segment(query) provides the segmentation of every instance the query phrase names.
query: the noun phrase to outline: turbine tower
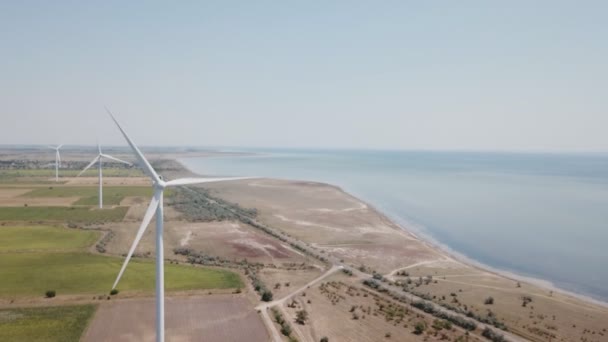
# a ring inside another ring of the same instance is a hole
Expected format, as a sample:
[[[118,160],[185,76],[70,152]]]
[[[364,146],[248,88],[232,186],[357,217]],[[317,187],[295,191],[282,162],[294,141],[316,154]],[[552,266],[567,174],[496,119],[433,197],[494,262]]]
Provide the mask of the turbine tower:
[[[56,153],[55,154],[55,177],[57,183],[58,181],[58,172],[61,162],[60,153],[59,151],[63,144],[56,146],[47,146],[51,149],[54,149]]]
[[[98,143],[98,155],[94,158],[92,162],[85,167],[77,176],[78,177],[80,176],[87,170],[97,162],[98,164],[99,191],[99,208],[102,209],[103,207],[103,191],[102,186],[103,182],[102,178],[102,159],[104,158],[108,159],[128,165],[133,165],[130,163],[122,160],[106,154],[102,153],[100,145]]]
[[[116,124],[137,158],[138,161],[143,170],[153,181],[153,185],[154,193],[135,238],[112,288],[116,287],[147,227],[156,212],[156,323],[156,342],[164,342],[164,262],[163,239],[163,195],[165,187],[173,187],[192,184],[245,179],[249,179],[252,177],[212,178],[185,178],[168,181],[163,180],[156,172],[138,148],[129,137],[109,110],[106,107],[106,110]]]

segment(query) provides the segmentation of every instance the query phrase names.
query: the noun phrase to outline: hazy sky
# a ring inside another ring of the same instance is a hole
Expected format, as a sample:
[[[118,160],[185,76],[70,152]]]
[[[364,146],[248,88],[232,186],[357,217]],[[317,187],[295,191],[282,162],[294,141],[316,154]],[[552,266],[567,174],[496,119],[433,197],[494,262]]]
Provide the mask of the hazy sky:
[[[423,149],[550,150],[608,150],[608,1],[479,1],[165,1],[161,2],[111,1],[3,1],[0,5],[0,144],[35,143],[94,144],[97,135],[104,144],[124,144],[102,107],[106,104],[113,110],[137,143],[146,145],[259,146]]]

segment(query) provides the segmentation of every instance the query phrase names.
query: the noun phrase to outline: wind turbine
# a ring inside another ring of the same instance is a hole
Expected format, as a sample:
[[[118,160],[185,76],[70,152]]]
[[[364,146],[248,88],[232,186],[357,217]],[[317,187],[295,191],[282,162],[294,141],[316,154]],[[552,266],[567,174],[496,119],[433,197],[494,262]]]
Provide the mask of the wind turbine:
[[[98,143],[98,155],[94,158],[92,162],[85,167],[77,176],[78,177],[81,175],[93,165],[97,162],[98,163],[99,185],[99,208],[102,209],[103,205],[103,199],[102,195],[103,193],[102,186],[103,182],[102,177],[102,159],[104,158],[112,160],[129,165],[133,165],[130,163],[122,160],[106,154],[102,153],[100,145]]]
[[[55,156],[55,174],[56,182],[58,182],[58,170],[60,166],[61,162],[60,154],[59,149],[64,145],[63,144],[56,146],[50,146],[52,145],[47,146],[51,149],[53,149],[56,151]]]
[[[163,238],[163,195],[165,187],[173,187],[192,184],[245,179],[249,179],[252,177],[212,178],[185,178],[168,181],[163,180],[156,172],[138,148],[122,128],[111,112],[106,107],[106,110],[119,129],[136,156],[139,163],[145,173],[152,179],[153,183],[154,194],[149,205],[130,249],[112,288],[116,287],[147,227],[156,212],[156,342],[164,342],[164,261]]]

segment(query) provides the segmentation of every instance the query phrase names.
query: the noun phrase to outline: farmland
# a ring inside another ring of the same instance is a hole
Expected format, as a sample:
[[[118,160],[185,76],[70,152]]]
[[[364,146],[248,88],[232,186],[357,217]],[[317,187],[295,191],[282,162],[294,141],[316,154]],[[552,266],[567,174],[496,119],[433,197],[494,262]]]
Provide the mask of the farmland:
[[[55,290],[58,294],[107,293],[115,279],[123,260],[122,258],[103,256],[84,253],[2,253],[0,260],[0,297],[15,296],[43,296],[46,290]],[[178,291],[202,289],[221,289],[243,287],[242,282],[237,274],[219,269],[209,269],[171,264],[167,264],[165,268],[166,290],[171,291]],[[154,286],[154,263],[150,260],[135,259],[131,261],[119,285],[120,291],[131,291],[152,293]]]
[[[49,168],[29,169],[6,169],[0,170],[0,179],[9,180],[17,178],[42,177],[49,178],[54,178],[55,174],[54,166]],[[104,168],[103,173],[104,177],[139,177],[143,176],[143,172],[138,169],[130,168]],[[78,169],[60,169],[60,177],[75,177],[82,171]],[[87,177],[97,176],[99,171],[95,168],[92,168],[83,173],[82,176]]]
[[[87,304],[89,305],[66,306],[34,308],[0,309],[0,341],[33,341],[60,342],[79,341],[80,337],[87,325],[96,309],[95,305]]]
[[[94,205],[98,204],[98,187],[64,186],[56,186],[52,187],[37,188],[21,196],[26,197],[54,197],[58,198],[67,197],[80,197],[80,199],[72,204],[77,205]],[[127,196],[138,196],[151,197],[152,191],[150,187],[136,186],[115,186],[109,187],[107,186],[103,188],[103,200],[104,204],[113,205],[117,205]],[[172,195],[168,191],[167,196]]]
[[[198,297],[166,297],[166,335],[168,341],[202,341],[213,342],[234,341],[265,342],[270,341],[263,323],[252,306],[245,298],[227,295]],[[106,341],[122,342],[133,341],[151,342],[155,340],[154,317],[154,299],[136,299],[120,301],[110,301],[102,304],[82,339],[87,342]]]
[[[62,227],[48,226],[13,226],[9,227],[0,227],[0,253],[5,252],[28,251],[63,250],[61,251],[80,249],[91,246],[99,237],[99,232],[93,231],[66,229]]]
[[[92,210],[87,207],[0,207],[0,221],[51,221],[70,222],[91,223],[109,221],[119,221],[123,219],[129,207],[116,207],[111,209],[97,210]]]
[[[124,258],[91,254],[86,252],[86,248],[93,244],[100,232],[44,226],[25,226],[23,227],[0,227],[0,297],[42,296],[47,290],[55,290],[59,294],[107,293],[119,270]],[[218,269],[209,269],[171,264],[167,264],[165,270],[167,290],[182,290],[237,288],[243,286],[238,274]],[[151,293],[154,287],[154,265],[150,259],[136,259],[131,262],[120,283],[120,290]]]

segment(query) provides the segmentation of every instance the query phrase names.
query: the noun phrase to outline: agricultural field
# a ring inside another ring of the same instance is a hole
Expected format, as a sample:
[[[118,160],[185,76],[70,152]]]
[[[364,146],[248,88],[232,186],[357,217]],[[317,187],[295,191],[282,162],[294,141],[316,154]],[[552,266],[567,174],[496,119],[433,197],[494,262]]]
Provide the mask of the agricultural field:
[[[48,168],[34,169],[6,169],[0,170],[0,180],[12,181],[16,178],[38,177],[43,178],[55,178],[55,172],[54,165]],[[134,168],[103,168],[103,177],[143,177],[144,175],[141,170]],[[82,171],[78,169],[60,169],[59,172],[60,177],[75,177]],[[98,171],[96,167],[93,167],[82,174],[81,177],[97,177]]]
[[[61,198],[68,197],[78,197],[81,198],[72,204],[74,205],[98,205],[98,187],[64,186],[56,186],[52,187],[37,188],[20,196],[25,197],[35,198],[46,197]],[[152,197],[152,189],[148,186],[105,186],[103,189],[103,203],[109,205],[118,205],[126,196],[133,196]],[[171,196],[171,191],[167,191],[166,194],[167,197]]]
[[[250,302],[243,297],[234,295],[219,295],[215,296],[189,297],[168,297],[165,302],[166,318],[166,335],[168,341],[196,341],[217,342],[232,341],[269,342],[269,336],[262,321]],[[137,299],[103,302],[94,317],[82,340],[88,342],[106,341],[121,342],[151,342],[155,340],[155,322],[154,299]]]
[[[55,290],[58,295],[68,294],[107,293],[110,289],[125,259],[121,258],[83,253],[40,253],[2,253],[0,260],[0,297],[10,297],[43,296],[47,290]],[[176,291],[239,288],[244,286],[238,274],[220,269],[202,268],[184,265],[166,264],[165,271],[166,291]],[[122,291],[126,291],[152,293],[154,289],[154,278],[155,270],[153,260],[135,259],[130,262],[118,287]]]
[[[55,227],[0,227],[0,293],[0,297],[16,297],[43,296],[47,290],[55,290],[58,295],[92,293],[106,293],[111,287],[124,259],[120,257],[112,257],[87,253],[86,249],[95,242],[99,232]],[[172,264],[167,264],[165,269],[166,287],[168,291],[178,291],[202,289],[216,289],[239,288],[244,286],[238,274],[223,270]],[[151,293],[154,288],[154,265],[151,259],[133,259],[121,280],[120,289],[124,291]]]
[[[5,309],[0,309],[0,341],[31,341],[62,342],[79,341],[81,336],[88,324],[96,309],[95,305],[90,304],[86,305],[46,307]]]
[[[9,252],[40,251],[52,251],[59,250],[63,251],[76,250],[81,250],[90,246],[99,238],[100,232],[96,231],[92,231],[69,229],[63,227],[53,226],[6,226],[0,228],[0,253]]]
[[[128,207],[115,207],[110,209],[96,210],[86,207],[0,207],[0,221],[23,221],[27,222],[38,221],[50,221],[88,223],[95,223],[111,221],[121,221],[124,217],[128,210]]]

